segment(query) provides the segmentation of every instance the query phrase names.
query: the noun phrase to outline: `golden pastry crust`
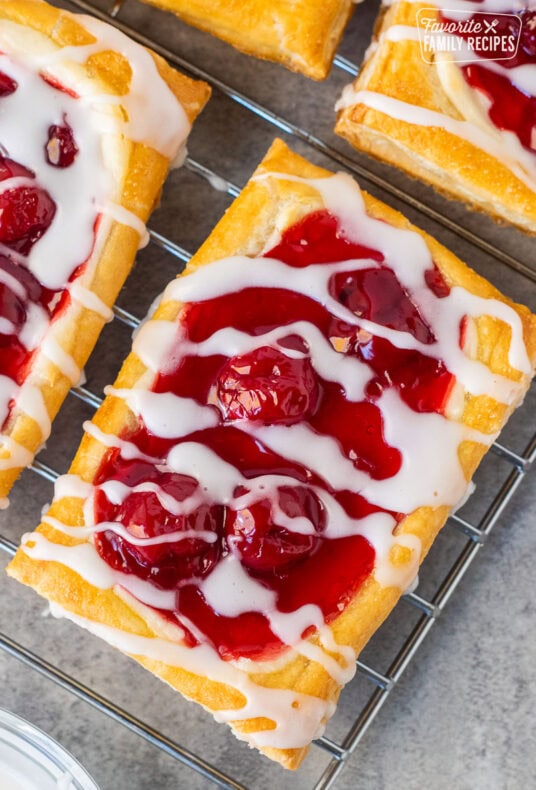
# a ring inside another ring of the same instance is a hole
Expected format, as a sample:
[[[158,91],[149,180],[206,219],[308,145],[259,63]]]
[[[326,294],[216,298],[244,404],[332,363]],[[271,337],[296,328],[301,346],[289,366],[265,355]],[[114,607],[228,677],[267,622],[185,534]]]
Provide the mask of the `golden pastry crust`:
[[[145,222],[158,201],[161,189],[169,167],[169,161],[161,154],[147,145],[135,142],[117,134],[108,136],[107,157],[114,157],[114,201]],[[96,38],[84,28],[77,16],[35,0],[4,0],[0,5],[0,24],[16,23],[22,27],[10,29],[10,35],[22,52],[27,45],[32,52],[53,45],[58,48],[91,44]],[[133,228],[114,220],[110,222],[108,234],[102,245],[98,261],[89,278],[85,273],[77,280],[108,306],[112,306],[133,264],[139,245],[139,234]],[[103,315],[71,300],[64,312],[53,324],[54,337],[80,370],[84,367],[105,322]],[[92,81],[101,93],[121,96],[129,93],[131,70],[126,57],[108,48],[89,57],[84,65],[70,64]],[[72,383],[66,375],[38,350],[33,358],[31,371],[25,382],[40,388],[50,420],[55,417]],[[151,52],[160,74],[185,110],[190,123],[194,121],[210,96],[210,88],[204,83],[194,81],[170,68],[162,58]],[[37,422],[19,409],[15,409],[1,432],[33,455],[46,438]],[[0,469],[0,498],[6,497],[22,468]],[[0,450],[0,460],[8,455],[7,450]]]
[[[357,100],[353,102],[348,91],[349,104],[339,111],[335,131],[357,148],[398,167],[432,185],[447,196],[457,198],[499,220],[505,220],[532,234],[536,232],[536,191],[493,155],[438,125],[427,126],[399,119]],[[435,63],[424,62],[419,40],[389,40],[386,33],[394,26],[405,26],[417,29],[417,13],[426,7],[428,18],[438,14],[423,3],[399,2],[381,11],[376,24],[375,37],[359,75],[353,85],[353,91],[370,91],[421,108],[434,111],[457,121],[473,120],[480,111],[474,105],[470,90],[457,76],[458,67],[453,63],[448,78],[457,80],[452,89],[458,98],[455,105],[446,93]],[[482,113],[479,123],[492,125]]]
[[[239,0],[145,0],[152,4],[174,13],[186,22],[218,37],[249,55],[281,63],[290,69],[317,80],[324,79],[328,74],[339,42],[355,4],[352,0]]]
[[[279,232],[305,215],[323,207],[322,197],[312,184],[287,181],[279,173],[309,178],[323,178],[332,175],[294,154],[280,141],[275,141],[256,173],[277,173],[278,177],[250,181],[187,267],[188,273],[216,259],[238,254],[258,255],[275,231]],[[34,560],[20,549],[7,570],[10,575],[33,587],[42,595],[81,617],[137,635],[167,637],[169,626],[143,606],[133,606],[112,590],[99,590],[82,580],[76,573],[59,563]],[[437,265],[450,285],[460,285],[481,297],[498,299],[512,306],[520,318],[530,359],[536,359],[536,319],[525,307],[514,305],[434,240],[414,227],[402,215],[364,193],[367,214],[401,228],[416,230],[425,240]],[[402,593],[397,587],[384,587],[370,576],[346,608],[330,625],[332,633],[338,645],[349,645],[358,653],[393,608]],[[138,656],[133,657],[187,697],[198,702],[211,711],[238,709],[245,704],[243,695],[234,688],[164,663]],[[260,685],[276,689],[289,689],[336,702],[341,688],[321,664],[298,655],[276,671],[251,674],[250,678]],[[509,327],[497,319],[486,317],[479,324],[475,357],[485,362],[496,372],[518,381],[523,378],[508,362]],[[398,525],[396,533],[417,535],[422,541],[422,561],[448,514],[448,508],[419,507]],[[507,416],[507,409],[489,398],[466,396],[464,422],[486,433],[498,430]],[[136,419],[122,400],[109,395],[94,417],[94,423],[104,431],[114,434],[136,424]],[[93,481],[107,448],[86,433],[70,471],[89,482]],[[83,525],[82,499],[64,498],[53,503],[49,515],[71,525]],[[115,386],[122,389],[134,386],[146,369],[137,356],[130,354],[120,372]],[[483,445],[465,441],[459,448],[460,460],[468,481],[486,450]],[[297,768],[308,749],[263,748],[266,754],[287,768]],[[230,722],[239,737],[274,726],[268,718]],[[53,542],[70,546],[81,542],[42,523],[37,530]],[[176,320],[180,307],[179,303],[168,301],[160,305],[154,320]],[[403,565],[410,559],[400,546],[392,563]]]

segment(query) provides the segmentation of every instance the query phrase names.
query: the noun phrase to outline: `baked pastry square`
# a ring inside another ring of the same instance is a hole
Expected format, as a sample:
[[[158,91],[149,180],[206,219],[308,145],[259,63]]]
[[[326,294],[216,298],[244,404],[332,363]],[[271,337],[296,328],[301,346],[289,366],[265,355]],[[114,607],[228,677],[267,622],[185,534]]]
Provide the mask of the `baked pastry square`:
[[[455,11],[441,10],[445,5],[434,0],[430,3],[396,2],[382,8],[377,22],[375,38],[368,51],[361,72],[352,86],[348,86],[338,104],[336,131],[354,146],[403,169],[451,196],[531,233],[536,233],[536,52],[533,33],[536,22],[536,10],[517,10],[520,6],[508,0],[499,5],[488,0],[476,4],[465,0],[458,1]],[[491,25],[503,43],[487,56],[482,54],[490,39],[468,39],[476,25]],[[444,35],[449,24],[453,24],[457,34]]]
[[[536,351],[536,320],[526,308],[514,304],[401,215],[363,192],[347,174],[332,174],[306,162],[277,140],[244,190],[178,279],[169,285],[154,317],[145,323],[115,383],[87,430],[69,473],[58,481],[53,504],[36,532],[26,535],[7,572],[47,597],[54,615],[64,616],[104,638],[233,727],[235,734],[288,768],[296,768],[333,713],[340,689],[354,674],[356,656],[416,576],[419,564],[449,513],[465,495],[475,468],[528,386]]]
[[[146,0],[152,4],[174,13],[187,23],[216,36],[249,55],[281,63],[290,69],[317,80],[323,79],[328,75],[338,44],[355,5],[354,0]]]
[[[5,0],[0,5],[0,505],[7,506],[7,494],[22,468],[30,464],[35,452],[50,434],[50,424],[70,387],[77,382],[104,323],[113,317],[110,309],[133,263],[137,249],[146,241],[145,223],[159,196],[170,162],[181,155],[191,124],[208,98],[209,87],[175,72],[162,60],[111,27],[89,17],[76,16],[33,0]]]

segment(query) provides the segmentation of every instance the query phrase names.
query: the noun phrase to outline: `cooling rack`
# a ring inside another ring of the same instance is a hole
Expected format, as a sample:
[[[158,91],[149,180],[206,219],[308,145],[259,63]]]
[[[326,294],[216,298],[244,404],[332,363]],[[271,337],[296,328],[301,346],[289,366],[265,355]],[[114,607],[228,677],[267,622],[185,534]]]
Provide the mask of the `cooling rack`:
[[[396,172],[355,153],[332,135],[332,106],[342,86],[357,73],[357,64],[369,39],[375,5],[359,10],[336,58],[333,74],[325,85],[314,85],[271,64],[253,62],[222,44],[132,0],[88,3],[84,0],[69,0],[64,6],[102,18],[162,55],[173,65],[212,84],[215,96],[194,130],[190,153],[180,174],[173,174],[150,234],[150,244],[114,310],[114,325],[107,327],[88,366],[88,383],[72,389],[48,448],[38,456],[16,488],[6,534],[0,534],[0,547],[7,556],[14,554],[22,528],[15,529],[17,508],[25,514],[18,491],[34,491],[33,482],[39,480],[40,503],[51,497],[51,483],[65,470],[79,440],[81,420],[99,405],[102,386],[111,380],[129,346],[129,331],[136,328],[152,297],[187,260],[226,206],[235,197],[276,133],[285,136],[293,147],[324,166],[353,172],[366,187],[433,233],[513,297],[525,302],[536,281],[536,271],[530,264],[530,241],[511,230],[498,231],[492,224],[439,197]],[[352,696],[344,694],[334,725],[313,747],[324,759],[312,761],[316,772],[307,774],[308,787],[325,790],[336,786],[355,749],[403,675],[522,482],[536,456],[536,435],[530,425],[534,392],[491,452],[477,475],[477,492],[461,511],[453,515],[433,551],[432,561],[424,564],[419,587],[408,594],[360,658]],[[0,649],[94,709],[99,715],[113,720],[186,767],[186,785],[244,788],[258,789],[262,781],[234,777],[228,752],[219,760],[209,759],[203,751],[166,735],[146,717],[112,701],[113,694],[102,694],[93,683],[83,683],[76,671],[72,676],[37,649],[31,650],[7,634],[0,634]],[[274,767],[262,776],[268,786],[299,787]],[[187,705],[184,716],[198,716]]]

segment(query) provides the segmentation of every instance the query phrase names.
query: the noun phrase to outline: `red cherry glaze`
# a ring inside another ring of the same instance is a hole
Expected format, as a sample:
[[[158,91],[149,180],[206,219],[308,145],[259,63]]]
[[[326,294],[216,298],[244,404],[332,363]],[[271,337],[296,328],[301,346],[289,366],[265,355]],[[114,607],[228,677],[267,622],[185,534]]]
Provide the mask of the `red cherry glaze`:
[[[335,438],[343,454],[359,469],[365,470],[376,480],[396,475],[402,460],[400,452],[385,441],[381,405],[376,402],[384,389],[394,386],[409,406],[418,411],[442,411],[454,379],[441,362],[421,352],[401,349],[333,316],[326,306],[284,288],[284,282],[280,288],[252,288],[184,307],[181,316],[181,330],[191,342],[199,343],[227,325],[255,336],[301,320],[311,322],[337,348],[368,363],[372,377],[365,400],[348,402],[340,385],[321,379],[312,366],[305,341],[290,334],[276,349],[262,346],[256,351],[229,359],[221,355],[182,358],[176,368],[158,377],[153,390],[189,397],[204,405],[219,403],[221,418],[218,426],[184,436],[180,441],[200,442],[238,470],[246,481],[235,493],[235,498],[247,494],[247,480],[263,474],[287,475],[301,484],[295,487],[282,485],[278,492],[278,505],[289,517],[306,516],[314,526],[314,533],[303,535],[277,523],[277,511],[266,496],[244,508],[227,507],[223,517],[204,507],[190,518],[210,519],[222,557],[232,550],[249,574],[274,593],[280,611],[290,612],[309,603],[319,606],[328,622],[339,614],[372,571],[375,554],[369,542],[359,535],[330,540],[325,537],[326,515],[312,486],[328,491],[350,517],[358,519],[381,510],[352,490],[333,490],[327,482],[298,462],[280,456],[240,429],[240,420],[247,419],[292,430],[292,423],[304,422],[311,431]],[[324,210],[308,216],[284,233],[280,243],[267,254],[295,267],[353,259],[371,259],[381,265],[331,277],[330,294],[363,318],[412,334],[424,344],[434,345],[434,334],[384,261],[380,253],[349,241],[340,230],[337,220]],[[173,572],[166,564],[167,586],[177,590],[177,609],[167,617],[188,620],[226,658],[269,658],[278,654],[283,647],[263,614],[252,610],[232,619],[221,615],[208,604],[194,575],[210,572],[215,558],[211,555],[205,568],[206,546],[197,545],[186,561],[179,555]],[[116,512],[102,494],[97,503],[97,519],[113,517],[127,527],[143,519],[143,534],[161,534],[168,524],[177,529],[176,520],[150,495],[132,494]],[[110,532],[97,536],[96,547],[109,565],[150,580],[160,573],[159,558],[151,571],[149,557],[155,553],[154,546],[141,550]],[[97,482],[112,478],[133,484],[139,479],[166,480],[165,473],[138,463],[122,461],[114,449],[102,464]],[[126,437],[148,455],[161,459],[162,464],[175,441],[152,436],[142,423]],[[429,270],[424,284],[436,298],[445,298],[450,290],[437,269]],[[194,552],[201,551],[202,571],[196,570]],[[398,522],[405,514],[391,514]],[[289,349],[301,352],[296,359]]]
[[[145,546],[134,545],[112,531],[108,530],[95,534],[95,544],[100,555],[116,570],[132,573],[142,579],[151,581],[156,587],[166,590],[176,589],[192,578],[202,578],[214,568],[220,554],[220,541],[209,542],[203,538],[187,537],[176,541]],[[222,508],[205,504],[201,505],[190,515],[175,515],[164,508],[155,493],[148,491],[133,492],[119,505],[112,504],[102,491],[98,489],[95,502],[95,516],[98,523],[114,521],[123,524],[128,532],[137,538],[152,538],[176,532],[207,531],[214,534],[217,539],[221,530]],[[125,463],[117,460],[119,470],[112,479],[118,479],[132,487],[147,482],[156,483],[164,493],[172,497],[179,503],[193,495],[198,485],[193,478],[178,474],[158,472],[152,465],[137,461]]]
[[[493,71],[486,65],[490,62],[497,62],[507,70],[519,66],[536,63],[536,10],[523,10],[509,15],[488,13],[469,18],[495,25],[494,34],[499,36],[510,37],[515,41],[519,38],[519,44],[514,57],[504,58],[511,53],[497,50],[489,54],[483,53],[479,61],[466,65],[462,65],[462,72],[469,85],[483,94],[489,102],[488,116],[497,128],[515,133],[524,147],[532,151],[536,151],[534,132],[536,125],[536,97],[528,95],[516,87],[506,74],[500,74]],[[510,17],[515,14],[520,20],[521,26]],[[464,38],[473,34],[461,34]],[[448,18],[447,11],[443,18]]]
[[[54,291],[43,287],[23,263],[17,263],[7,255],[0,255],[0,267],[9,277],[0,286],[0,315],[12,324],[13,330],[8,334],[0,334],[0,374],[9,377],[20,385],[25,379],[34,354],[23,345],[20,335],[28,319],[30,305],[39,305],[51,321],[60,314],[69,303],[69,294],[67,290]],[[46,233],[55,215],[56,205],[47,192],[36,183],[34,172],[15,161],[0,154],[0,182],[15,178],[27,179],[27,183],[0,191],[0,242],[15,252],[28,256],[34,244]],[[11,285],[10,278],[14,279],[21,286]],[[71,279],[79,273],[82,267],[78,267]]]
[[[0,72],[0,98],[10,95],[15,92],[18,86],[17,82],[3,72]]]
[[[280,260],[296,268],[301,268],[313,264],[336,262],[353,259],[370,259],[380,262],[384,259],[382,254],[378,251],[353,242],[346,238],[340,231],[337,218],[325,210],[319,210],[308,215],[286,230],[280,243],[270,250],[265,256]]]
[[[321,503],[312,491],[304,487],[281,487],[278,492],[278,505],[285,515],[292,517],[306,517],[315,528],[314,534],[302,534],[298,532],[292,532],[277,523],[273,516],[270,500],[262,500],[240,510],[226,509],[225,530],[228,545],[239,554],[244,565],[251,570],[262,572],[288,572],[291,565],[309,556],[318,546],[320,534],[325,527],[325,517]]]
[[[519,15],[521,22],[521,29],[520,46],[515,61],[512,65],[519,65],[527,63],[534,63],[536,60],[536,10],[524,10]]]
[[[68,88],[64,85],[56,78],[48,74],[41,74],[40,76],[45,83],[51,87],[74,98],[79,98],[79,95],[72,89]]]
[[[6,283],[0,284],[0,316],[11,322],[14,327],[14,333],[7,335],[0,334],[0,373],[13,379],[17,384],[21,384],[26,376],[27,369],[33,354],[26,349],[18,337],[27,319],[29,304],[39,305],[51,315],[53,311],[49,306],[55,298],[55,292],[43,288],[31,273],[25,267],[17,264],[7,257],[0,254],[0,269],[20,283],[24,292],[19,294],[19,289],[14,290]]]
[[[247,612],[231,618],[217,613],[206,601],[199,587],[192,585],[186,585],[177,593],[178,619],[181,624],[180,613],[199,628],[205,637],[215,648],[224,660],[235,660],[243,657],[253,660],[260,659],[267,660],[278,657],[283,647],[279,638],[274,635],[265,616],[257,612]]]
[[[0,154],[0,181],[3,181],[9,178],[19,177],[23,177],[31,179],[35,177],[35,175],[32,171],[13,160],[6,157]]]
[[[421,342],[428,344],[434,342],[434,336],[405,291],[401,286],[392,270],[384,267],[339,273],[332,277],[330,283],[330,293],[353,313],[358,316],[390,328],[410,332]]]
[[[0,193],[0,242],[23,255],[27,255],[35,243],[46,232],[54,217],[56,209],[55,204],[44,189],[33,186],[20,186]]]
[[[278,594],[278,607],[284,612],[291,612],[309,603],[317,605],[322,611],[327,622],[333,620],[345,607],[350,601],[352,597],[372,571],[374,566],[375,553],[370,543],[361,535],[329,540],[322,540],[317,551],[309,558],[308,562],[299,564],[293,569],[292,584],[282,578],[273,582]]]
[[[370,382],[367,388],[367,396],[374,400],[385,390],[393,386],[397,389],[403,401],[416,412],[436,412],[443,413],[455,380],[442,361],[424,355],[417,351],[398,349],[385,339],[374,337],[361,342],[357,341],[355,347],[357,356],[367,362],[376,375]]]
[[[75,141],[73,131],[69,124],[65,122],[64,126],[54,125],[49,127],[48,136],[48,141],[45,147],[45,156],[48,163],[54,167],[65,168],[72,165],[79,151],[78,147]]]
[[[332,540],[320,540],[317,550],[303,562],[296,562],[290,569],[289,573],[263,573],[250,569],[251,575],[276,593],[278,609],[283,612],[291,612],[309,604],[317,605],[323,613],[327,623],[333,620],[345,607],[372,571],[374,564],[374,551],[369,542],[360,535]],[[236,659],[244,657],[254,660],[276,658],[283,647],[282,643],[273,633],[265,616],[257,612],[248,612],[234,618],[220,615],[209,606],[198,587],[187,585],[178,592],[178,611],[197,625],[217,650],[223,659]]]
[[[438,298],[444,298],[450,294],[450,288],[435,264],[434,267],[425,271],[425,282],[427,286],[434,294]]]
[[[277,349],[269,347],[261,347],[254,352],[230,359],[220,372],[217,384],[217,392],[219,403],[226,421],[243,420],[261,421],[265,424],[292,424],[308,418],[314,412],[319,396],[319,388],[313,367],[307,358],[290,358]]]
[[[343,452],[354,464],[359,469],[366,471],[375,479],[384,479],[393,476],[399,471],[401,464],[401,455],[398,450],[389,446],[383,437],[383,419],[380,409],[373,403],[365,401],[359,402],[347,401],[339,385],[325,383],[325,394],[319,411],[312,421],[312,425],[319,433],[333,436],[339,443]]]
[[[44,189],[31,183],[34,175],[31,171],[15,162],[0,155],[0,181],[12,178],[24,177],[29,180],[28,185],[17,186],[0,192],[0,242],[23,255],[27,255],[37,240],[46,232],[54,217],[56,210],[55,203]]]
[[[514,132],[524,147],[536,153],[536,143],[534,139],[534,130],[536,126],[536,98],[525,94],[512,84],[506,76],[495,73],[479,63],[467,65],[462,70],[468,83],[487,97],[490,102],[488,113],[491,120],[497,128]]]

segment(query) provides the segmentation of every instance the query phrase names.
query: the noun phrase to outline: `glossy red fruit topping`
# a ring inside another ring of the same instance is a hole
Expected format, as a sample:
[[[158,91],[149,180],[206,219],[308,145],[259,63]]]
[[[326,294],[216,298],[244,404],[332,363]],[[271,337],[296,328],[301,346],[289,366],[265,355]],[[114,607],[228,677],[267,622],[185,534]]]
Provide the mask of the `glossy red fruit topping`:
[[[280,260],[296,268],[300,268],[313,264],[329,263],[353,259],[371,259],[379,262],[383,261],[383,255],[378,251],[350,241],[341,231],[337,218],[324,209],[309,214],[284,232],[281,242],[269,251],[265,256]]]
[[[194,623],[203,634],[206,640],[210,642],[224,660],[234,660],[242,658],[267,660],[279,656],[283,646],[280,639],[271,631],[267,618],[261,613],[254,611],[243,613],[235,617],[225,616],[215,611],[206,601],[199,587],[192,585],[186,585],[177,593],[178,605],[178,621],[182,624],[181,615],[187,618],[187,622]]]
[[[32,355],[24,346],[18,337],[26,322],[30,303],[41,306],[50,313],[49,305],[55,297],[54,292],[44,289],[31,273],[23,266],[16,263],[6,256],[0,254],[0,268],[7,276],[0,285],[0,315],[12,324],[13,330],[0,335],[0,371],[2,375],[8,376],[19,384],[24,380],[27,368]]]
[[[437,298],[446,298],[450,293],[450,287],[446,282],[442,274],[435,264],[432,269],[427,269],[425,273],[425,282],[427,286]]]
[[[334,539],[325,537],[326,515],[315,488],[325,489],[351,518],[359,519],[381,510],[362,497],[350,479],[342,491],[334,490],[317,472],[276,452],[242,428],[241,419],[288,426],[303,419],[311,431],[332,437],[348,460],[377,480],[394,476],[400,467],[402,454],[386,441],[379,397],[386,388],[395,387],[412,410],[438,411],[442,409],[453,379],[441,361],[416,350],[398,349],[388,341],[359,331],[354,321],[341,321],[322,303],[286,289],[284,281],[278,289],[250,288],[187,306],[181,317],[186,338],[198,344],[227,325],[253,336],[301,321],[308,321],[339,351],[367,362],[372,380],[362,402],[348,401],[339,383],[324,380],[313,368],[304,341],[289,333],[276,349],[265,345],[253,352],[228,359],[223,354],[182,358],[176,369],[159,376],[154,390],[192,398],[202,405],[218,403],[224,419],[218,426],[190,434],[180,441],[197,441],[237,469],[246,481],[267,474],[293,477],[300,485],[279,487],[275,504],[268,495],[249,506],[239,506],[248,489],[238,491],[224,514],[216,507],[208,511],[221,538],[222,553],[233,551],[251,577],[273,592],[278,610],[289,613],[309,604],[318,606],[328,622],[339,614],[372,571],[376,555],[372,546],[361,534]],[[370,258],[380,265],[331,277],[330,292],[358,316],[412,334],[430,347],[434,342],[433,332],[392,271],[382,265],[383,255],[347,240],[334,217],[323,211],[308,216],[284,233],[278,246],[266,254],[298,267],[331,261]],[[194,625],[224,658],[272,658],[284,648],[263,612],[249,611],[232,618],[221,614],[207,602],[195,575],[208,574],[220,556],[210,556],[200,572],[193,557],[204,550],[199,543],[184,563],[181,554],[170,563],[165,588],[177,590],[175,618]],[[156,534],[162,521],[174,526],[174,518],[162,503],[144,496],[142,508],[136,499],[114,510],[107,499],[98,519],[112,517],[126,525],[143,520],[142,534]],[[102,555],[112,566],[153,581],[148,555],[109,532],[96,538]],[[122,461],[115,450],[101,468],[99,481],[116,478],[132,486],[145,479],[164,480],[161,471],[150,472],[140,463]],[[142,423],[129,437],[146,454],[164,458],[171,442],[151,435]],[[447,296],[450,290],[437,269],[429,270],[424,283],[437,299]],[[314,527],[305,533],[293,528],[305,522],[286,522],[286,518],[307,519]],[[152,559],[157,577],[160,570],[157,557]],[[400,520],[404,514],[389,514]]]
[[[365,361],[376,375],[368,384],[366,392],[368,398],[375,400],[385,390],[395,386],[403,401],[415,411],[443,413],[455,379],[442,361],[425,355],[415,350],[399,349],[385,339],[377,337],[371,337],[367,339],[357,339],[354,348],[357,356]]]
[[[310,361],[307,357],[293,358],[274,348],[265,346],[250,353],[231,358],[220,372],[217,385],[217,396],[226,421],[241,420],[250,420],[261,421],[265,424],[292,424],[304,419],[314,412],[319,396],[318,381]]]
[[[318,605],[328,623],[340,613],[373,570],[375,553],[369,542],[360,535],[336,539],[319,539],[318,544],[310,554],[293,564],[270,571],[259,571],[249,568],[250,574],[275,592],[278,609],[283,612],[292,612],[308,605]],[[232,618],[217,613],[207,603],[200,589],[193,585],[187,585],[178,592],[179,622],[181,613],[197,626],[225,660],[243,657],[266,660],[277,657],[283,646],[280,640],[271,631],[268,620],[262,613],[251,611]]]
[[[536,10],[523,10],[515,15],[517,20],[510,14],[480,13],[465,21],[475,21],[481,24],[486,46],[478,45],[479,60],[461,67],[467,83],[486,97],[489,118],[497,128],[513,132],[527,150],[535,151],[534,132],[536,125],[536,98],[518,87],[510,79],[508,73],[509,69],[536,63]],[[491,37],[489,31],[491,25],[498,44],[498,48],[489,48]],[[500,73],[489,68],[490,61],[498,63],[503,71]],[[464,38],[475,34],[463,32],[459,34]],[[506,49],[503,42],[511,42],[512,48]],[[444,18],[448,18],[448,11],[444,10]]]
[[[514,132],[524,147],[536,152],[536,142],[534,138],[534,130],[536,126],[536,98],[525,94],[512,84],[506,75],[497,74],[479,63],[475,63],[463,68],[466,79],[471,86],[479,90],[489,101],[488,113],[491,120],[497,128]]]
[[[95,499],[95,518],[97,523],[114,521],[123,525],[129,534],[138,539],[149,539],[174,533],[179,533],[174,541],[139,546],[110,530],[95,534],[95,545],[99,553],[112,568],[148,581],[160,589],[171,590],[179,588],[185,581],[205,576],[215,565],[220,555],[221,548],[220,535],[224,509],[214,505],[200,504],[188,515],[177,515],[167,509],[165,502],[153,491],[135,491],[129,494],[120,505],[112,504],[102,490],[98,490]],[[122,465],[119,479],[131,486],[147,483],[155,484],[178,505],[193,495],[198,487],[196,480],[183,475],[160,472],[150,465],[140,462],[131,462]],[[202,533],[198,538],[193,534],[181,538],[180,533]]]
[[[9,178],[20,177],[31,179],[35,178],[35,174],[29,169],[21,165],[15,161],[0,154],[0,181],[3,181]]]
[[[3,72],[0,72],[0,98],[7,96],[15,92],[18,86],[17,82]]]
[[[42,81],[51,87],[74,98],[79,98],[79,95],[73,90],[69,88],[64,85],[56,78],[51,75],[44,73],[40,74]]]
[[[387,443],[384,437],[383,417],[379,407],[367,401],[355,402],[348,401],[338,385],[328,384],[328,395],[323,402],[322,406],[312,423],[315,429],[320,433],[333,436],[340,445],[343,452],[354,464],[358,468],[366,471],[375,479],[383,479],[394,476],[400,469],[402,458],[401,453]]]
[[[72,165],[79,151],[78,147],[75,141],[73,131],[69,123],[62,125],[54,125],[49,127],[48,136],[48,141],[45,147],[45,155],[48,163],[53,166],[60,168],[65,168]]]
[[[46,191],[32,182],[34,174],[26,168],[10,159],[0,155],[0,182],[12,178],[27,178],[29,183],[2,190],[0,185],[0,242],[23,255],[27,255],[37,240],[46,232],[54,217],[56,210],[55,203]]]
[[[322,504],[313,492],[305,487],[281,487],[277,492],[277,501],[273,504],[268,500],[262,500],[239,510],[228,509],[225,522],[225,528],[228,544],[232,551],[237,551],[244,565],[258,572],[289,570],[289,566],[309,556],[318,545],[320,535],[325,527],[325,515]],[[293,531],[278,523],[278,516],[281,522],[284,518],[301,519],[301,531]],[[304,534],[303,529],[305,520],[309,522],[310,534]]]
[[[365,269],[349,272],[338,273],[330,279],[330,293],[357,316],[396,330],[409,332],[421,342],[429,344],[435,339],[431,331],[407,293],[402,287],[391,269],[382,268]]]
[[[56,210],[55,204],[46,191],[36,186],[22,186],[0,192],[0,242],[14,250],[23,254],[28,254],[35,243],[46,232],[54,217]]]
[[[531,63],[536,62],[536,10],[524,10],[519,14],[521,21],[520,49],[526,59],[522,61]],[[518,58],[523,56],[518,52]]]

